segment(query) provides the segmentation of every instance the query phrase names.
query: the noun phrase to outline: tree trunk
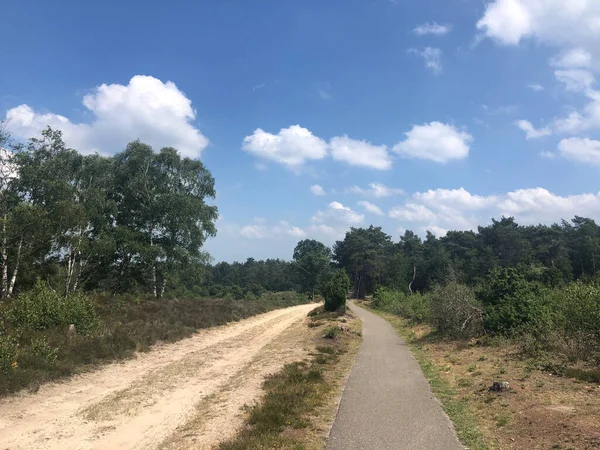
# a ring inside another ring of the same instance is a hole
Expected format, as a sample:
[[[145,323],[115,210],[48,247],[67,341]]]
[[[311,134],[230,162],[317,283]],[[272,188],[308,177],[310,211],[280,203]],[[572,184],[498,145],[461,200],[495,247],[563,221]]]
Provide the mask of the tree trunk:
[[[7,297],[11,297],[13,292],[16,281],[17,276],[20,263],[21,253],[23,241],[23,237],[22,236],[20,240],[18,246],[16,259],[15,266],[8,290]]]
[[[3,227],[2,254],[2,276],[1,297],[5,299],[8,295],[8,264],[7,233],[6,229],[7,217],[7,213],[4,214]]]
[[[416,265],[412,266],[414,267],[413,273],[413,277],[408,287],[411,296],[413,293],[412,288],[412,284],[414,283],[416,276]]]

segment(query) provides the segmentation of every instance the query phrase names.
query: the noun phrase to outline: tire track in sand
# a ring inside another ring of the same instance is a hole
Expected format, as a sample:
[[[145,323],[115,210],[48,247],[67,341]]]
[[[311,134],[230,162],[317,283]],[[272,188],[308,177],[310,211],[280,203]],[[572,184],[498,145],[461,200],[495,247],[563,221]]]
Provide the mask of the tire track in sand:
[[[220,388],[234,376],[242,376],[245,367],[258,357],[265,347],[283,334],[293,325],[302,320],[315,305],[311,304],[274,311],[229,325],[201,331],[192,337],[173,344],[162,345],[145,354],[139,354],[136,359],[109,365],[97,371],[74,377],[66,382],[44,385],[37,394],[22,394],[0,400],[0,447],[4,449],[124,449],[155,448],[182,425],[198,415],[197,403],[220,392]]]

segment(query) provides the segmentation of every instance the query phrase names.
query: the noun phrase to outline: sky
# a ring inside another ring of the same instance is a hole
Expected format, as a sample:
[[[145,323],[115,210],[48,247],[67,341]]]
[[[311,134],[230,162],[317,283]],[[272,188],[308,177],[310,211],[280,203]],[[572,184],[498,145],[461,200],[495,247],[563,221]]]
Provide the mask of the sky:
[[[0,18],[0,116],[16,141],[31,138],[48,125],[62,130],[67,145],[84,153],[111,155],[122,151],[128,142],[139,139],[158,149],[173,145],[185,156],[201,159],[216,179],[219,234],[204,245],[216,261],[274,258],[290,259],[297,241],[312,237],[332,246],[351,227],[380,226],[397,241],[406,229],[443,236],[448,230],[468,230],[508,215],[523,224],[552,223],[578,215],[600,219],[600,87],[595,78],[600,72],[600,1],[591,0],[320,0],[92,1],[63,0],[59,2],[24,0],[3,3]]]

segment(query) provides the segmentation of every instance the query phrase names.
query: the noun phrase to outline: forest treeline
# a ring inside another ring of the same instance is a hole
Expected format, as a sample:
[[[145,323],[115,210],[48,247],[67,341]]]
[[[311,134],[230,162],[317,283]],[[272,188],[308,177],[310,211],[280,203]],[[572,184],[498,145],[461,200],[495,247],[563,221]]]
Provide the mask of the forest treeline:
[[[439,334],[454,338],[468,338],[485,335],[515,338],[527,353],[538,355],[543,352],[559,355],[567,361],[600,362],[600,228],[592,219],[579,217],[553,225],[521,226],[512,218],[504,217],[488,226],[481,226],[475,231],[451,231],[439,239],[429,232],[424,239],[407,230],[396,243],[378,227],[351,229],[344,238],[333,246],[332,257],[338,266],[346,270],[352,281],[353,295],[359,298],[373,294],[373,306],[418,322],[429,322]]]

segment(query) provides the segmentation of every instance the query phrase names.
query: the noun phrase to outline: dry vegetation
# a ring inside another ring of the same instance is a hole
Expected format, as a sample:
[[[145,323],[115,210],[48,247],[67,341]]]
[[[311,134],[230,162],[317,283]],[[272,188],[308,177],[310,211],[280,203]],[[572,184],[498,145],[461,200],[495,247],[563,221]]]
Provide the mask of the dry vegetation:
[[[247,426],[232,440],[221,444],[220,449],[225,450],[277,448],[284,449],[323,449],[336,414],[345,382],[349,373],[361,340],[360,321],[348,312],[325,312],[322,307],[311,312],[305,326],[305,338],[313,349],[304,360],[288,364],[280,371],[267,378],[263,384],[264,394],[262,400],[257,404],[247,407]]]
[[[600,384],[553,375],[549,365],[537,360],[527,358],[519,348],[506,342],[497,342],[490,345],[474,339],[470,341],[452,341],[438,339],[427,324],[416,325],[395,315],[374,311],[386,318],[409,343],[430,382],[435,393],[441,401],[456,427],[462,441],[471,448],[516,449],[585,449],[600,448]],[[505,393],[492,393],[488,389],[494,381],[507,381],[510,385],[510,391]]]

